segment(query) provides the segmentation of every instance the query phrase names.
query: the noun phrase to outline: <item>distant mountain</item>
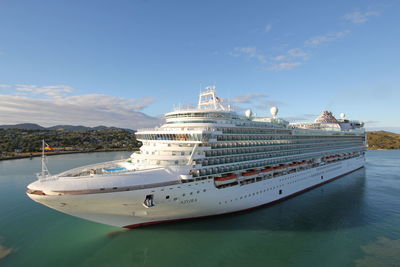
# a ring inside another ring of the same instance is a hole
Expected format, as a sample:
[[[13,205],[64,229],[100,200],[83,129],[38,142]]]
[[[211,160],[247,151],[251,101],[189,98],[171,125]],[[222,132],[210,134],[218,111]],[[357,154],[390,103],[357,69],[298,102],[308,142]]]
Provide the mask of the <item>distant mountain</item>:
[[[76,126],[70,125],[58,125],[54,126],[48,127],[45,129],[52,130],[59,130],[76,131],[82,131],[93,130],[91,129],[93,128],[80,125]]]
[[[45,130],[46,128],[41,126],[37,124],[29,123],[22,123],[24,124],[8,125],[0,125],[0,129],[20,129],[37,130]]]
[[[93,127],[89,127],[80,125],[76,126],[72,125],[59,125],[48,127],[43,127],[37,124],[29,123],[22,123],[24,124],[8,125],[0,125],[0,129],[16,129],[37,130],[56,130],[75,131],[79,131],[100,130],[120,129],[124,128],[113,127],[109,127],[101,125],[99,126]],[[135,130],[129,129],[124,129],[133,132],[135,132]]]

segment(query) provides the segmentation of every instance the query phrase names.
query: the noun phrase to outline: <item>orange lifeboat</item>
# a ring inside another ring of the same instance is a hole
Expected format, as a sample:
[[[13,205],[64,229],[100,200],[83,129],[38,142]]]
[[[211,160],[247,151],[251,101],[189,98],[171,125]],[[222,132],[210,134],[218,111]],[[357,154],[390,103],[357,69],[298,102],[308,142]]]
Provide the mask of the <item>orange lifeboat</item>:
[[[237,175],[232,173],[228,173],[230,174],[226,174],[221,177],[215,177],[214,180],[216,186],[228,185],[229,184],[237,183]]]
[[[237,176],[235,174],[231,173],[229,174],[224,175],[221,177],[217,177],[216,176],[215,181],[217,181],[221,182],[230,180],[235,179],[236,179]]]
[[[258,171],[254,170],[250,171],[249,171],[242,173],[242,176],[249,176],[254,175],[260,173]]]
[[[275,168],[269,167],[267,167],[263,169],[259,172],[268,172],[274,169]]]

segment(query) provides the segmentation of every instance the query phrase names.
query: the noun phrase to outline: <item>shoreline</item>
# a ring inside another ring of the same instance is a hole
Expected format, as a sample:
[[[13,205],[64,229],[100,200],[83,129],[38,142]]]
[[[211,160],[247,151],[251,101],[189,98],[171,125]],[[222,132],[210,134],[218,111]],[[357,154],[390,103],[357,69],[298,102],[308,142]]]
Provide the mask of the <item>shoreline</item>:
[[[123,149],[103,150],[97,150],[77,151],[65,151],[49,152],[45,152],[45,156],[50,156],[67,154],[86,153],[105,152],[109,152],[128,151],[132,151],[132,153],[135,151],[140,150],[137,148],[135,149]],[[36,152],[28,153],[30,152],[26,152],[24,153],[20,153],[23,155],[18,155],[10,157],[4,158],[0,158],[0,161],[10,160],[14,160],[27,158],[40,157],[42,156],[42,152]]]

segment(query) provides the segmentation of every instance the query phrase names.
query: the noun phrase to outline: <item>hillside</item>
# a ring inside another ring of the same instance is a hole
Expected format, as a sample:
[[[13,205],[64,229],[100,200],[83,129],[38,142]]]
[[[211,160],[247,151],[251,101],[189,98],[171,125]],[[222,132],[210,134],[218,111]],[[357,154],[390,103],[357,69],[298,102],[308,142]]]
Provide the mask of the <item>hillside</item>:
[[[129,150],[136,150],[141,144],[136,140],[135,135],[132,130],[116,129],[88,130],[84,131],[54,130],[40,129],[34,130],[10,128],[4,129],[0,129],[0,159],[14,158],[33,154],[41,151],[42,143],[43,138],[54,149],[52,153],[77,152],[100,151]]]
[[[102,126],[102,125],[94,127],[90,127],[79,125],[76,126],[72,125],[57,125],[49,127],[44,127],[37,124],[31,123],[21,123],[23,124],[7,125],[0,125],[0,129],[10,129],[31,130],[56,130],[77,131],[81,131],[102,130],[115,130],[120,129],[122,128],[112,127]],[[127,129],[123,130],[133,131],[135,130]]]
[[[21,123],[23,124],[7,125],[0,125],[0,129],[18,129],[35,130],[42,130],[47,129],[37,124],[31,123]]]
[[[400,149],[400,134],[390,133],[392,132],[380,131],[375,131],[373,132],[367,132],[368,148],[371,149]]]

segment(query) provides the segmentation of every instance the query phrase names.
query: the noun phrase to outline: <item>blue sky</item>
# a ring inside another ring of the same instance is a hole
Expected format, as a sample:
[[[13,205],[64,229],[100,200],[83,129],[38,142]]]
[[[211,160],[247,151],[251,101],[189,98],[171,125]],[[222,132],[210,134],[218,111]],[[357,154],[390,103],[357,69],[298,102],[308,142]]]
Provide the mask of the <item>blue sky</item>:
[[[324,109],[332,110],[334,114],[346,113],[348,118],[364,120],[368,128],[400,131],[399,105],[400,93],[400,2],[386,0],[374,1],[132,1],[33,1],[1,0],[0,8],[0,124],[35,122],[46,126],[60,124],[110,125],[133,128],[152,126],[158,121],[154,117],[171,110],[174,103],[196,103],[200,88],[216,84],[219,95],[235,103],[240,111],[250,106],[259,115],[267,115],[270,106],[277,105],[280,110],[279,116],[292,120],[312,120]]]

